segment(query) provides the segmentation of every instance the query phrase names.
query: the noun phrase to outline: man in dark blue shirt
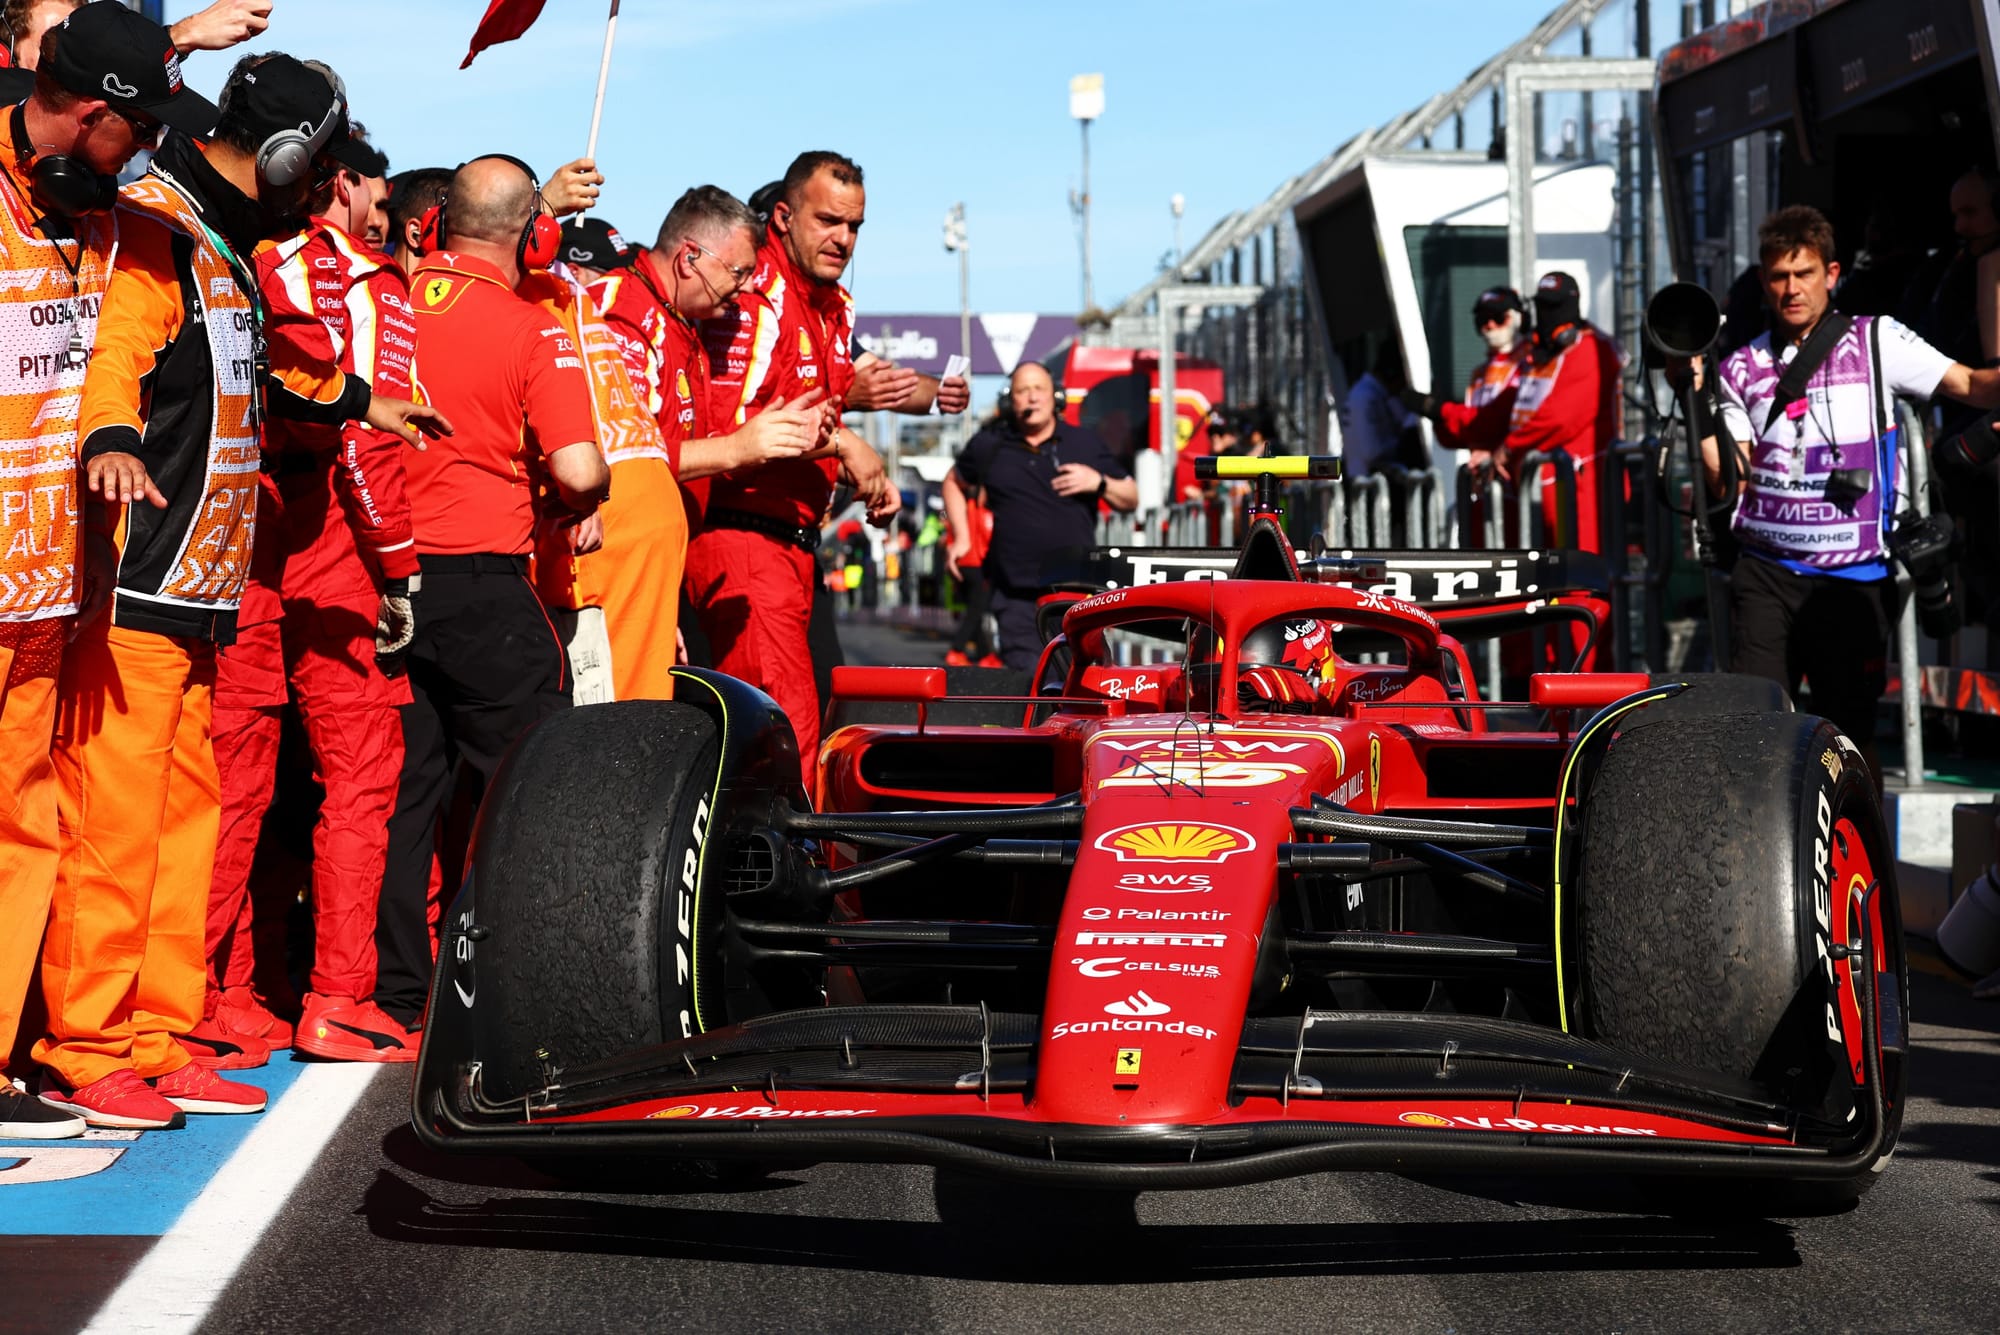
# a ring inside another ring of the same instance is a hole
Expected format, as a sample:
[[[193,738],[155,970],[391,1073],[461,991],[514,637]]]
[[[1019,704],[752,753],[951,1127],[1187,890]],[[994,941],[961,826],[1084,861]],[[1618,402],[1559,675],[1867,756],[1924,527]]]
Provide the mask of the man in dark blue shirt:
[[[1042,572],[1049,561],[1079,555],[1092,544],[1100,500],[1121,512],[1137,507],[1137,485],[1097,432],[1060,421],[1052,380],[1046,368],[1028,361],[1015,370],[1011,383],[1012,419],[978,433],[962,451],[944,484],[943,496],[954,539],[949,558],[953,566],[971,548],[964,496],[982,490],[993,517],[993,533],[983,568],[992,587],[1002,657],[1009,668],[1033,671],[1043,645],[1035,629],[1036,601],[1048,588]]]

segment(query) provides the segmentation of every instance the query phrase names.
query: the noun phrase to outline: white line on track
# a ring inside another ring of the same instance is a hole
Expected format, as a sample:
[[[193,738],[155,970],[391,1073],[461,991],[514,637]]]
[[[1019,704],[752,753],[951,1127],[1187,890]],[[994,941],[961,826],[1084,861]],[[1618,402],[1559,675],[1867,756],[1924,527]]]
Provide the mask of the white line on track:
[[[85,1329],[85,1335],[122,1335],[126,1332],[191,1332],[200,1324],[335,1131],[382,1068],[373,1064],[319,1064],[304,1072],[238,1148],[215,1177],[102,1306]]]

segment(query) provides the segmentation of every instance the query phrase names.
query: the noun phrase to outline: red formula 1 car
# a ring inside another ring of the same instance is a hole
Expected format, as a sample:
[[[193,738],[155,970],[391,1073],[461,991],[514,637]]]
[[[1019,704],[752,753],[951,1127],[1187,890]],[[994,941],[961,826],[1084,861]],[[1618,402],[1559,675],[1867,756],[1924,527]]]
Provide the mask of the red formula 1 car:
[[[1515,705],[1480,701],[1470,655],[1422,606],[1351,582],[1352,561],[1298,558],[1267,512],[1254,518],[1232,578],[1138,585],[1077,601],[1043,657],[1050,693],[1002,704],[946,699],[941,668],[842,669],[836,690],[852,699],[901,702],[908,721],[840,727],[824,743],[814,803],[799,789],[791,730],[768,698],[729,677],[679,670],[676,700],[582,707],[541,724],[508,759],[481,810],[468,882],[449,914],[418,1072],[414,1124],[437,1148],[507,1154],[922,1162],[1033,1179],[1122,1188],[1210,1187],[1330,1169],[1612,1175],[1712,1199],[1747,1181],[1751,1209],[1863,1191],[1894,1149],[1903,1094],[1906,978],[1890,858],[1871,777],[1852,742],[1756,681],[1591,673],[1535,674]],[[943,721],[973,706],[1009,713],[1004,727]]]

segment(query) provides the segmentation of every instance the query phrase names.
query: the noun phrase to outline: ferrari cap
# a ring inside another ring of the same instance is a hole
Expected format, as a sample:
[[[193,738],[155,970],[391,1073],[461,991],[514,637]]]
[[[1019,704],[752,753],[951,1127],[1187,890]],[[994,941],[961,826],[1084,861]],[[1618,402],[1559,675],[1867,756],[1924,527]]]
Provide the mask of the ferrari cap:
[[[102,98],[116,109],[141,112],[177,130],[200,137],[212,132],[219,113],[214,104],[183,84],[178,53],[166,29],[119,3],[86,3],[74,11],[61,23],[50,74],[60,86],[84,98]]]

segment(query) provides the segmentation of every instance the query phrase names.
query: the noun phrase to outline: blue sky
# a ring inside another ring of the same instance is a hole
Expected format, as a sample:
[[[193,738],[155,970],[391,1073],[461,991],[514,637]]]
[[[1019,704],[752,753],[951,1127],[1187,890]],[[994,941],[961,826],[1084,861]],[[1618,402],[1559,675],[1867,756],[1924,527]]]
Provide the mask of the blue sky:
[[[1066,111],[1070,75],[1103,72],[1107,111],[1091,130],[1096,299],[1106,307],[1150,277],[1173,240],[1169,196],[1184,193],[1188,246],[1226,212],[1249,205],[1346,138],[1447,88],[1546,14],[1553,0],[1296,0],[950,3],[885,0],[623,0],[598,156],[609,181],[600,212],[630,236],[647,239],[682,188],[711,180],[742,195],[775,176],[800,149],[831,148],[852,155],[868,173],[868,221],[849,280],[865,311],[956,311],[957,263],[940,245],[942,215],[956,199],[967,203],[974,309],[1074,313],[1079,301],[1078,247],[1067,195],[1079,183],[1079,130]],[[262,47],[325,60],[344,75],[356,113],[399,170],[507,150],[547,171],[584,149],[608,0],[551,0],[526,39],[486,50],[468,71],[457,69],[486,0],[280,0]],[[234,56],[199,54],[185,65],[191,84],[214,96]],[[200,6],[168,0],[170,19]]]

